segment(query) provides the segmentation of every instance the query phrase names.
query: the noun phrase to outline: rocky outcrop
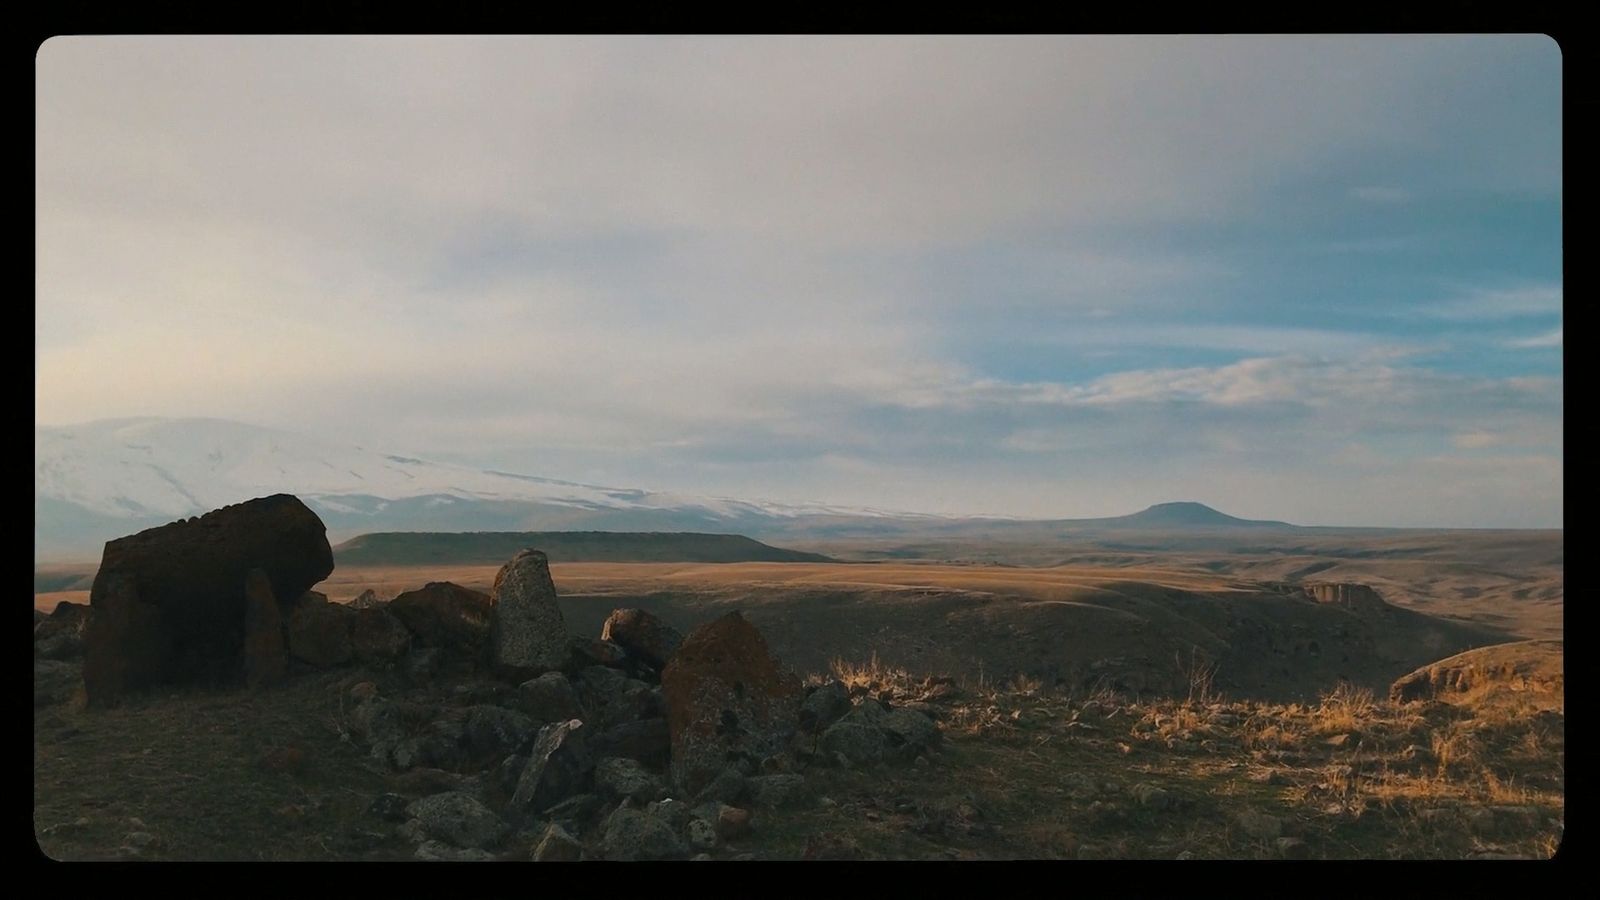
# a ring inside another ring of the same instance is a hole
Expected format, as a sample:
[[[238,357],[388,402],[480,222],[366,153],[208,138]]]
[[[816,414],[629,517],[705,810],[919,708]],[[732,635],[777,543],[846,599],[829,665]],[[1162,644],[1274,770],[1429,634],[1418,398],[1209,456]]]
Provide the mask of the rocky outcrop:
[[[247,613],[246,580],[251,569],[263,570],[279,603],[300,596],[331,573],[334,564],[324,525],[315,513],[292,495],[280,494],[239,504],[107,542],[89,600],[95,613],[85,636],[85,685],[90,704],[111,704],[126,693],[159,684],[203,682],[226,683],[241,677]]]
[[[802,689],[798,679],[780,668],[759,631],[736,611],[702,626],[689,635],[662,674],[662,688],[671,740],[671,776],[676,787],[690,794],[696,793],[735,760],[758,764],[764,757],[781,752],[797,729]]]
[[[489,596],[449,582],[430,582],[422,588],[400,594],[387,607],[387,611],[401,621],[424,646],[445,649],[471,657],[478,657],[485,649],[489,640],[493,603]]]
[[[1357,613],[1373,613],[1387,610],[1389,606],[1378,593],[1368,585],[1357,583],[1311,583],[1303,586],[1307,595],[1316,602],[1336,605]]]
[[[550,574],[546,554],[530,549],[517,553],[497,574],[492,591],[492,607],[490,641],[492,666],[508,677],[527,679],[562,667],[568,661],[567,631]]]
[[[1390,690],[1390,698],[1397,702],[1432,699],[1500,690],[1561,698],[1564,692],[1564,643],[1560,641],[1521,641],[1470,650],[1420,668],[1394,682]]]

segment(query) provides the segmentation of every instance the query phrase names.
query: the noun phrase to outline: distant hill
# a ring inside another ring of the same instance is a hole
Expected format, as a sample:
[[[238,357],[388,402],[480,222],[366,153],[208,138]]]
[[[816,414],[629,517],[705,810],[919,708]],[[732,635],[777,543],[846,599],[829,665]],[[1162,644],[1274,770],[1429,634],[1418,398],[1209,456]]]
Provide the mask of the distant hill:
[[[603,561],[608,562],[833,562],[828,556],[774,547],[741,535],[677,532],[576,532],[389,532],[362,535],[333,547],[337,566],[503,563],[524,548],[543,550],[553,562]]]
[[[1090,525],[1106,528],[1149,529],[1154,530],[1200,528],[1263,528],[1288,529],[1298,527],[1282,521],[1250,520],[1234,517],[1198,502],[1170,502],[1153,505],[1140,512],[1125,516],[1099,519],[1069,520],[1069,524]]]

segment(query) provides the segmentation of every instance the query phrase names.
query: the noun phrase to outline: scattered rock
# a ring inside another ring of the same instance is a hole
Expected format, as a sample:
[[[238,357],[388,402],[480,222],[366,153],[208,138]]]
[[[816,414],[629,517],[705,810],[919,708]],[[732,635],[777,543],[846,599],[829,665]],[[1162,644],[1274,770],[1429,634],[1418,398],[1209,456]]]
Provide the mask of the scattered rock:
[[[716,823],[717,834],[724,840],[733,840],[748,834],[752,827],[752,816],[749,810],[732,806],[724,805],[719,808]]]
[[[604,856],[608,860],[624,861],[677,859],[688,855],[687,848],[668,824],[642,810],[622,806],[606,821],[602,843]]]
[[[658,671],[664,669],[683,641],[682,634],[653,614],[639,609],[615,609],[603,625],[601,639],[616,644],[629,654],[637,657]]]
[[[810,692],[802,702],[798,720],[801,727],[809,733],[820,734],[850,711],[851,707],[848,690],[844,684],[837,680],[830,680]]]
[[[750,777],[747,781],[747,792],[756,807],[770,809],[780,808],[793,805],[801,799],[805,786],[805,778],[797,774],[770,774]]]
[[[705,819],[697,818],[691,818],[685,827],[685,835],[691,848],[703,851],[715,850],[721,843],[715,825]]]
[[[883,729],[853,721],[838,721],[822,735],[821,747],[826,754],[840,758],[845,766],[861,766],[874,764],[882,761],[888,749],[888,738]]]
[[[505,823],[491,810],[474,797],[464,792],[453,791],[429,796],[413,802],[407,808],[407,813],[421,822],[424,832],[431,837],[461,848],[480,848],[496,843],[506,836],[509,830]]]
[[[636,760],[652,770],[665,770],[669,764],[671,747],[667,721],[663,718],[651,718],[621,724],[606,730],[590,740],[590,748],[596,756],[611,756],[624,757]]]
[[[602,759],[595,765],[594,782],[596,789],[601,795],[615,799],[630,799],[645,803],[656,799],[662,789],[661,780],[632,759],[611,757]]]
[[[536,738],[527,767],[512,798],[512,807],[522,810],[545,811],[560,801],[586,790],[594,764],[586,743],[587,734],[583,721],[574,719],[544,726]]]
[[[33,666],[34,708],[38,709],[71,701],[82,682],[82,666],[68,661],[35,659]]]
[[[429,840],[420,844],[415,853],[415,859],[425,861],[475,862],[494,861],[496,857],[492,854],[481,849],[452,847],[438,841]]]
[[[583,846],[576,838],[558,824],[551,824],[545,831],[532,852],[532,859],[537,862],[554,861],[579,861],[583,854]]]
[[[375,798],[368,808],[368,813],[386,821],[405,822],[409,817],[406,810],[410,803],[406,798],[399,794],[393,793],[384,793]]]
[[[687,792],[696,792],[725,768],[730,759],[745,758],[756,761],[783,750],[797,726],[801,689],[798,679],[780,670],[760,632],[736,611],[698,628],[685,640],[662,674],[662,687],[671,739],[671,768],[674,783]]]
[[[1162,788],[1145,783],[1139,783],[1130,788],[1129,793],[1139,805],[1153,810],[1160,811],[1171,809],[1175,804],[1175,797],[1168,791]]]
[[[424,646],[448,649],[475,659],[488,645],[493,602],[489,596],[449,582],[432,582],[419,589],[400,594],[387,607]]]
[[[329,668],[345,664],[354,657],[353,630],[358,613],[342,605],[329,602],[323,594],[308,591],[295,605],[289,617],[287,630],[289,656],[317,668]]]
[[[583,718],[584,712],[578,701],[577,696],[567,676],[559,672],[550,672],[525,682],[518,689],[517,705],[520,709],[541,723],[564,721],[575,718]]]
[[[539,723],[525,713],[490,705],[480,705],[469,708],[462,732],[464,747],[470,759],[479,760],[502,758],[507,754],[521,753],[529,748],[539,729]]]
[[[1284,824],[1281,818],[1253,810],[1245,810],[1237,814],[1235,822],[1242,832],[1253,838],[1269,840],[1275,840],[1282,835]]]
[[[503,675],[523,680],[561,668],[568,659],[568,633],[550,574],[547,555],[537,550],[527,549],[518,553],[497,572],[492,591],[492,609],[490,633],[491,663]]]
[[[659,717],[662,713],[660,696],[654,687],[644,682],[630,678],[617,670],[600,666],[591,666],[581,670],[576,679],[574,687],[580,704],[587,714],[585,721],[593,725],[597,732],[643,718]]]
[[[354,655],[359,661],[369,664],[386,663],[402,658],[410,648],[413,637],[401,620],[381,607],[357,608],[352,628],[352,647]]]

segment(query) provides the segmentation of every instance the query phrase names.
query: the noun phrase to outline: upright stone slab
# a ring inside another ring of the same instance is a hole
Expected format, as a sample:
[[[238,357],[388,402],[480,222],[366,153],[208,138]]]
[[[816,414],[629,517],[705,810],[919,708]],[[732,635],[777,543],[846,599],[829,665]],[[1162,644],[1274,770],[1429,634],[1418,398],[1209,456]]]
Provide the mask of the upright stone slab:
[[[507,677],[523,680],[560,668],[566,663],[568,634],[550,574],[547,556],[541,551],[529,549],[518,553],[497,574],[491,594],[493,601],[490,630],[491,665]]]

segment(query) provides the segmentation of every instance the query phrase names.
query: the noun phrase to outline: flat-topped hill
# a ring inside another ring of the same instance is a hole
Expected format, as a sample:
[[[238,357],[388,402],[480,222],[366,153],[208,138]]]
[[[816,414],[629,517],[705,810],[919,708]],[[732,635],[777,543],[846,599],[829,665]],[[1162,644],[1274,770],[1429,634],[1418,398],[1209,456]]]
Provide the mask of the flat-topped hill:
[[[499,564],[522,549],[533,547],[545,552],[552,562],[831,562],[830,557],[771,546],[741,535],[679,532],[625,532],[575,531],[567,532],[390,532],[361,535],[334,547],[336,563],[343,566],[467,564]]]

